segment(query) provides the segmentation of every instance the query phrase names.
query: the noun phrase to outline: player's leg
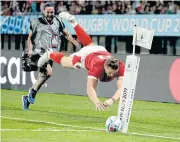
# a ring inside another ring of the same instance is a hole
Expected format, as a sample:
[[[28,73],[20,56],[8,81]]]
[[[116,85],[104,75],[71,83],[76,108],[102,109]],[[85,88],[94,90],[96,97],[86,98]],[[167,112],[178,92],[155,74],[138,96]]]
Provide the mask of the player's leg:
[[[45,66],[45,62],[46,64],[49,60],[53,60],[52,61],[57,63],[58,64],[62,63],[61,62],[61,58],[64,57],[64,53],[60,52],[54,52],[50,49],[47,49],[45,53],[40,57],[37,63],[37,65],[40,69],[44,64]]]
[[[24,109],[29,109],[29,105],[34,103],[35,102],[35,98],[37,93],[41,87],[45,82],[47,80],[48,80],[52,73],[52,62],[53,61],[49,62],[46,68],[42,68],[39,70],[39,74],[37,80],[29,90],[29,92],[27,96],[22,96],[23,108]]]
[[[64,56],[61,60],[61,65],[66,68],[74,69],[74,67],[72,63],[73,57],[74,56],[68,56],[70,57]]]
[[[64,67],[68,68],[72,68],[70,69],[74,68],[73,60],[73,56],[64,56],[64,53],[60,52],[53,52],[49,51],[51,52],[47,52],[43,54],[40,58],[38,62],[38,67],[42,67],[48,60],[52,60],[54,62],[58,64],[60,64]]]
[[[91,38],[84,30],[78,23],[74,28],[75,31],[78,39],[83,46],[84,47],[88,46],[88,45],[92,44],[92,39]]]
[[[29,108],[30,102],[28,100],[28,96],[27,95],[23,95],[22,98],[22,107],[24,110],[28,110]]]
[[[29,92],[28,97],[29,102],[33,104],[35,100],[36,95],[39,90],[45,82],[49,79],[52,74],[52,63],[53,65],[52,61],[50,61],[47,66],[46,68],[40,68],[39,73],[37,80],[32,87]]]
[[[37,65],[40,68],[41,67],[50,60],[51,60],[56,63],[59,64],[60,64],[64,67],[73,69],[74,68],[78,68],[80,67],[80,63],[81,59],[79,56],[80,54],[81,56],[82,49],[79,51],[69,56],[65,56],[64,53],[60,52],[54,52],[50,49],[47,49],[45,53],[39,58]],[[74,55],[78,55],[78,56],[76,56]]]
[[[58,64],[61,64],[63,67],[68,68],[74,69],[75,68],[80,68],[80,65],[81,59],[78,55],[77,57],[76,55],[78,52],[71,55],[67,57],[68,56],[63,56],[64,54],[60,52],[53,52],[49,54],[49,59],[50,59]]]
[[[32,88],[29,89],[28,97],[28,101],[32,104],[34,104],[36,95],[39,90],[41,87],[45,82],[51,75],[47,75],[47,73],[45,73],[39,72],[38,79],[37,80],[32,87]]]
[[[76,33],[78,39],[83,46],[84,47],[89,45],[92,44],[92,40],[91,38],[84,30],[77,22],[74,16],[69,14],[68,12],[62,12],[59,14],[60,18],[62,18],[68,20],[72,25],[73,26]]]
[[[41,72],[39,72],[38,78],[36,82],[34,84],[29,90],[29,92],[27,96],[22,96],[23,108],[24,109],[29,109],[29,105],[32,104],[34,104],[36,95],[38,91],[44,83],[50,76],[50,75],[45,74]]]

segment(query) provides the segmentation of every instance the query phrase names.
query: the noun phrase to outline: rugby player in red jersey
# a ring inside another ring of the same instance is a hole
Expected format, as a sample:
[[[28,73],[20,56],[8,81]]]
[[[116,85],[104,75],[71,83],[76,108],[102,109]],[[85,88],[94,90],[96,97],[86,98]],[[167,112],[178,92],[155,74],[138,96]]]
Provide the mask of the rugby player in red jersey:
[[[83,29],[77,22],[75,19],[75,17],[66,12],[62,12],[59,14],[60,18],[68,20],[72,25],[73,26],[76,33],[78,39],[83,46],[83,48],[77,52],[72,54],[71,55],[67,57],[61,52],[52,52],[50,51],[45,54],[41,57],[42,59],[38,61],[38,66],[41,67],[46,62],[50,59],[66,68],[83,68],[87,70],[88,71],[87,88],[87,93],[89,98],[95,105],[97,110],[104,110],[111,105],[120,98],[122,82],[122,78],[123,80],[125,66],[123,62],[116,58],[112,56],[112,54],[107,51],[104,46],[97,45],[93,43],[91,38]],[[118,88],[114,95],[109,99],[108,99],[104,102],[102,102],[98,99],[96,91],[97,83],[98,85],[98,80],[102,82],[107,82],[111,81],[116,78],[117,80],[117,88]]]

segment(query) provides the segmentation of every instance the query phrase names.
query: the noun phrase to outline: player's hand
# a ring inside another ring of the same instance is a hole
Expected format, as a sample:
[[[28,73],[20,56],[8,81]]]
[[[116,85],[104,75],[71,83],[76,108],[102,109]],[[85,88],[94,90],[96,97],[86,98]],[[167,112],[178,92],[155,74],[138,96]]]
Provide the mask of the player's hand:
[[[73,38],[72,43],[77,47],[81,46],[80,45],[78,41],[74,39]]]
[[[114,102],[115,101],[111,98],[109,99],[104,102],[104,104],[106,107],[110,107]]]
[[[105,103],[99,102],[97,103],[96,104],[96,110],[98,111],[102,111],[107,109],[105,105],[103,104]]]

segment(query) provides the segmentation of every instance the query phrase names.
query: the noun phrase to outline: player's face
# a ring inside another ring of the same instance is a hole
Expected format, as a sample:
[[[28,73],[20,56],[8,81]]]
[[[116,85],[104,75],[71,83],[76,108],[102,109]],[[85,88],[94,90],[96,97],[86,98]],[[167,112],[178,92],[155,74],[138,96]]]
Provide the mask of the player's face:
[[[46,7],[44,13],[45,11],[45,15],[48,22],[51,22],[53,20],[54,14],[54,7]]]
[[[105,74],[106,72],[107,76],[112,77],[117,73],[119,69],[115,70],[114,70],[111,68],[105,65],[104,67],[105,69]]]

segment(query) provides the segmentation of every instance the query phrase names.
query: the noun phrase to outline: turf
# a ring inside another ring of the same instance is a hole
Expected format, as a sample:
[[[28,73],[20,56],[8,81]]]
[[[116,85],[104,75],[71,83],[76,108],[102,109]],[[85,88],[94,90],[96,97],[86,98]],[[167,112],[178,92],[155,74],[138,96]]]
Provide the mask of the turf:
[[[106,111],[100,112],[95,111],[95,106],[89,101],[87,96],[78,96],[63,94],[55,94],[39,93],[34,104],[30,106],[30,110],[22,110],[21,105],[21,96],[28,93],[21,91],[1,90],[1,134],[2,142],[93,142],[110,142],[108,141],[117,142],[164,142],[171,142],[180,141],[180,105],[176,104],[152,102],[138,101],[134,101],[130,124],[129,127],[129,134],[113,133],[109,133],[104,131],[105,127],[104,125],[107,118],[117,114],[118,102]],[[101,100],[105,100],[105,98],[101,98]]]

